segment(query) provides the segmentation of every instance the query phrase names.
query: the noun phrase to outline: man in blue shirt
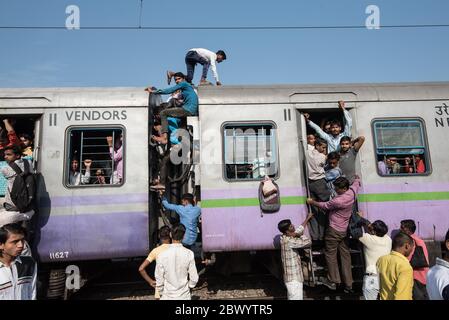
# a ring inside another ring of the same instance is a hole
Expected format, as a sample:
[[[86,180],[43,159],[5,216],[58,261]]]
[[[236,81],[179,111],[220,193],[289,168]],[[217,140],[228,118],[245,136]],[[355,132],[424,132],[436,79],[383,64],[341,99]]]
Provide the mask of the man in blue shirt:
[[[144,90],[147,91],[151,94],[151,93],[160,94],[170,94],[180,89],[184,98],[184,105],[181,107],[177,107],[166,109],[160,112],[162,130],[161,128],[161,137],[153,137],[153,139],[163,144],[167,144],[168,138],[167,134],[168,130],[168,117],[174,117],[181,118],[179,117],[198,116],[198,97],[192,85],[185,81],[185,76],[182,72],[178,72],[174,74],[176,86],[164,89],[155,90],[149,87]]]
[[[340,139],[345,136],[351,136],[352,123],[352,119],[350,114],[345,108],[345,101],[339,101],[338,103],[339,109],[343,111],[343,113],[345,120],[345,125],[344,130],[345,131],[341,132],[342,127],[340,122],[335,120],[331,121],[330,133],[324,132],[320,127],[310,120],[308,114],[304,114],[307,122],[310,127],[315,130],[319,137],[327,141],[328,145],[328,153],[339,151],[340,147]]]
[[[179,215],[180,219],[180,223],[186,227],[186,232],[182,241],[182,243],[185,247],[190,248],[196,242],[197,234],[197,230],[198,220],[201,213],[201,209],[197,206],[194,205],[194,195],[187,193],[182,196],[181,201],[182,205],[178,205],[170,204],[164,196],[162,202],[163,208],[174,211]]]

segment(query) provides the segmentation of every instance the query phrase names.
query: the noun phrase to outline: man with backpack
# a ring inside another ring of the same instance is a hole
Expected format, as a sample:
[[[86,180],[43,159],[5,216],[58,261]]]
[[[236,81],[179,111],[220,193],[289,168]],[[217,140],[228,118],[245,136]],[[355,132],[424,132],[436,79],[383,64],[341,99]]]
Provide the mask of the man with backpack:
[[[34,176],[32,170],[32,166],[29,160],[21,159],[21,150],[16,146],[9,146],[4,149],[4,157],[8,164],[8,166],[2,168],[0,172],[7,180],[8,183],[3,206],[0,210],[0,227],[7,224],[20,222],[30,220],[34,214],[33,205],[34,205],[35,185]]]

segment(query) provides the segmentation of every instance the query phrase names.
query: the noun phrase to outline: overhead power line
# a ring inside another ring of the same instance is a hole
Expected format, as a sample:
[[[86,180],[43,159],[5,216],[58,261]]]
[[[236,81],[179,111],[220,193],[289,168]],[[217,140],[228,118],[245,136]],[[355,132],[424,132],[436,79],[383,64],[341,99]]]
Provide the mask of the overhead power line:
[[[331,29],[366,29],[366,26],[358,25],[334,26],[181,26],[177,27],[167,26],[141,26],[139,23],[139,26],[86,26],[84,27],[80,26],[80,30],[296,30]],[[445,28],[449,27],[449,24],[410,24],[408,25],[381,25],[379,29],[419,28]],[[64,26],[0,26],[0,29],[7,30],[64,30],[68,29]]]

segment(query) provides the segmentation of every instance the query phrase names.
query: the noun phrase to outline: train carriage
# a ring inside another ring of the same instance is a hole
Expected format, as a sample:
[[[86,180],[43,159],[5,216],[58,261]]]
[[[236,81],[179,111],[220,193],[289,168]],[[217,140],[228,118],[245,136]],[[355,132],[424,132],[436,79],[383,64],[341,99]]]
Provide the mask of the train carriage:
[[[278,221],[289,218],[296,225],[306,217],[307,181],[305,167],[306,134],[310,131],[302,114],[307,111],[315,121],[341,116],[335,102],[343,99],[353,119],[352,137],[365,135],[366,141],[358,156],[356,166],[362,181],[362,188],[358,198],[359,207],[370,220],[383,219],[391,230],[398,229],[400,220],[408,218],[417,221],[419,235],[425,239],[442,240],[449,225],[448,205],[449,201],[449,147],[445,142],[449,129],[449,83],[398,83],[392,84],[287,85],[199,87],[199,117],[187,119],[193,147],[192,155],[199,154],[199,160],[189,167],[192,172],[177,191],[196,191],[202,210],[202,249],[206,252],[225,252],[271,250],[275,248]],[[145,255],[154,244],[155,232],[161,224],[157,196],[148,189],[157,164],[151,153],[149,117],[153,107],[148,105],[148,95],[140,88],[44,88],[40,89],[0,89],[0,117],[14,118],[31,126],[35,136],[33,161],[39,176],[39,206],[36,220],[34,246],[41,264],[58,262],[62,264],[92,260],[139,257]],[[105,185],[92,184],[70,185],[70,171],[73,158],[79,159],[81,174],[85,173],[84,160],[93,158],[97,166],[105,171],[109,179]],[[280,187],[281,205],[279,212],[265,213],[260,209],[258,194],[260,181],[267,175],[272,177]],[[110,158],[106,139],[122,137],[123,169],[121,180],[116,184],[112,179],[115,163]],[[403,167],[407,157],[413,161],[414,172],[397,171],[383,176],[378,169],[378,162],[395,158]],[[424,171],[417,172],[415,162],[419,158],[424,164]]]

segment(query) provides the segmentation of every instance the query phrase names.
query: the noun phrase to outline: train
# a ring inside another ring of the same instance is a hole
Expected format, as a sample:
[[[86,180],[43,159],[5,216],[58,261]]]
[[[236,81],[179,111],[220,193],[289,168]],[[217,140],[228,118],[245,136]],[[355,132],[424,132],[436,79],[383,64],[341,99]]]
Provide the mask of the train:
[[[418,227],[417,232],[420,237],[437,242],[442,241],[449,226],[449,145],[445,143],[449,128],[449,81],[416,83],[275,85],[199,87],[199,117],[188,117],[185,124],[189,134],[189,163],[172,170],[168,190],[172,201],[176,201],[182,192],[193,192],[201,205],[201,246],[204,253],[232,253],[272,251],[276,248],[277,222],[288,218],[295,224],[301,223],[309,210],[306,203],[308,184],[305,168],[308,127],[303,113],[308,113],[314,122],[341,117],[336,101],[344,100],[353,120],[352,137],[363,136],[367,139],[357,158],[356,170],[362,181],[358,202],[359,208],[369,220],[383,219],[391,231],[398,229],[402,219],[414,219]],[[35,138],[33,160],[38,180],[38,208],[34,219],[32,247],[41,267],[50,266],[50,270],[66,265],[146,256],[157,241],[157,231],[163,222],[158,195],[150,190],[150,183],[157,173],[157,156],[151,141],[153,109],[157,103],[141,88],[1,88],[0,93],[0,117],[15,119],[16,131],[31,132]],[[123,169],[120,181],[101,184],[71,184],[72,159],[78,158],[80,174],[85,174],[84,160],[91,159],[110,176],[114,170],[106,141],[107,136],[121,139],[123,151]],[[258,193],[260,182],[268,174],[279,186],[282,207],[276,212],[268,213],[261,211]],[[382,176],[378,163],[392,158],[403,167],[406,161],[423,161],[425,170],[399,171]]]

